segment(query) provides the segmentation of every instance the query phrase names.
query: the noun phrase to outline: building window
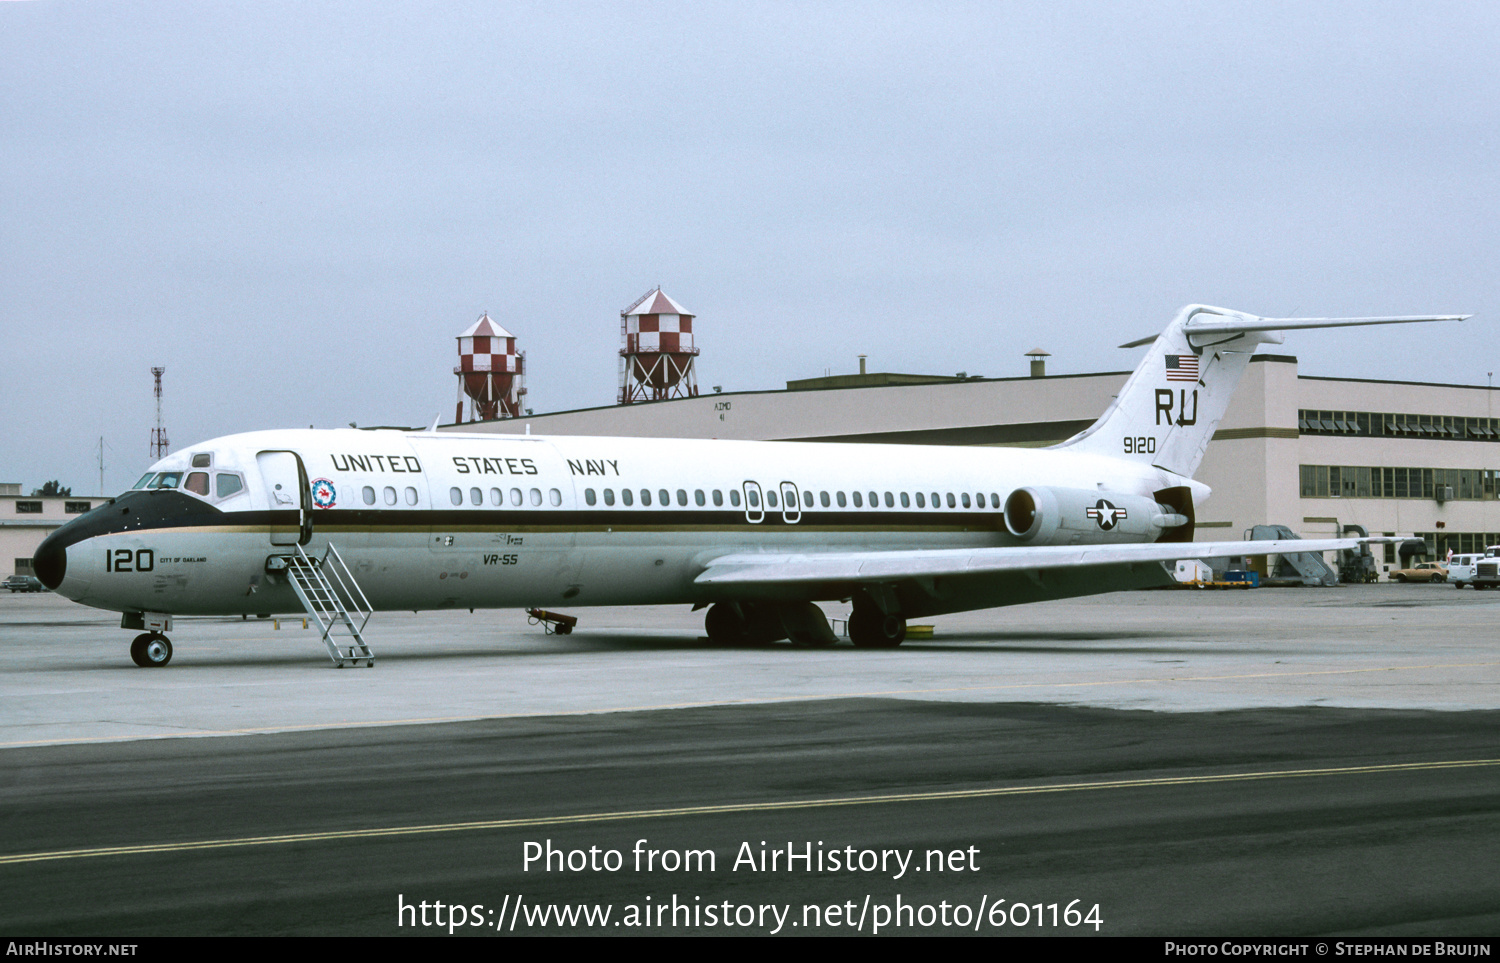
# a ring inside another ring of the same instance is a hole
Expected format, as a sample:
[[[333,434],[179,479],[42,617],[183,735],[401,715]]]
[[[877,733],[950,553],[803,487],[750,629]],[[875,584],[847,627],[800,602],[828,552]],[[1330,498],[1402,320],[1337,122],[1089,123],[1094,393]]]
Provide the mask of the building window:
[[[91,503],[87,501],[67,501],[65,504],[65,512],[68,514],[80,514],[85,513],[91,510]]]
[[[17,500],[15,503],[15,510],[17,514],[41,514],[43,511],[43,502],[38,500],[37,501],[27,500]]]
[[[1465,441],[1500,441],[1500,419],[1488,417],[1458,416],[1412,413],[1329,411],[1303,409],[1298,412],[1298,431],[1305,435],[1333,435],[1414,438]]]
[[[1441,489],[1444,500],[1492,500],[1496,498],[1495,471],[1475,469],[1300,465],[1299,470],[1299,489],[1301,497],[1334,497],[1435,499]]]

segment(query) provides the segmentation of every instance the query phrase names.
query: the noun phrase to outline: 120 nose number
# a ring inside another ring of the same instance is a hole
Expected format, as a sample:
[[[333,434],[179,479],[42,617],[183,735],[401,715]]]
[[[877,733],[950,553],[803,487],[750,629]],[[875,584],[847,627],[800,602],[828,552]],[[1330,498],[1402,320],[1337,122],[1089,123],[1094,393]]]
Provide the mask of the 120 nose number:
[[[154,549],[141,549],[133,552],[127,549],[118,549],[111,551],[106,551],[106,572],[149,572],[154,570]]]

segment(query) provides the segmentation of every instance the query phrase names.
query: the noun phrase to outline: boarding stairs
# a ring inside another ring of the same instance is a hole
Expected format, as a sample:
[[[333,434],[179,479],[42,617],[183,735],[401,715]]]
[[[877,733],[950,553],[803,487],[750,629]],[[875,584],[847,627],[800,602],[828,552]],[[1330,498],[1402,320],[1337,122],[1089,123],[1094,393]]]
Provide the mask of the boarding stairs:
[[[1281,553],[1271,577],[1275,579],[1300,580],[1305,586],[1335,586],[1339,584],[1339,573],[1327,563],[1321,553]],[[1300,540],[1300,536],[1284,525],[1255,525],[1246,535],[1246,541],[1274,540]]]
[[[336,667],[359,666],[373,667],[374,657],[362,634],[371,614],[370,604],[334,546],[331,542],[320,560],[308,556],[301,545],[295,545],[295,555],[286,556],[288,580],[308,614],[317,621],[322,631],[322,640]]]

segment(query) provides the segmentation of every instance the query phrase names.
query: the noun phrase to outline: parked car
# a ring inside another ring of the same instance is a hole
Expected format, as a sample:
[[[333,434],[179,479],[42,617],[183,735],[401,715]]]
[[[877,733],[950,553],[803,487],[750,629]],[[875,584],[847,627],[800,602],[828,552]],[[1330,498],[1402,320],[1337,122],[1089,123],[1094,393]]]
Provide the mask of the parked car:
[[[45,590],[39,579],[33,576],[23,575],[14,575],[4,579],[3,586],[13,592],[40,592]]]
[[[1442,563],[1436,562],[1420,562],[1411,568],[1390,570],[1388,577],[1391,581],[1402,582],[1446,582],[1448,577],[1447,567]]]

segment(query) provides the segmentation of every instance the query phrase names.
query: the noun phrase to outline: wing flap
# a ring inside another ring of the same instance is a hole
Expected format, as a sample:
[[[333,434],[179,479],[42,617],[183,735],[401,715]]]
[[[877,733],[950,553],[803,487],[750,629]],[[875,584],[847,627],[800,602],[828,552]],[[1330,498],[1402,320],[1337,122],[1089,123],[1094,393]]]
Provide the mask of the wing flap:
[[[704,586],[755,585],[779,585],[828,582],[879,583],[919,578],[1108,565],[1123,565],[1243,555],[1308,553],[1354,548],[1363,543],[1393,541],[1385,538],[1349,538],[1313,540],[1280,540],[1080,546],[1004,547],[971,549],[808,553],[801,554],[739,553],[714,558],[694,581]]]

